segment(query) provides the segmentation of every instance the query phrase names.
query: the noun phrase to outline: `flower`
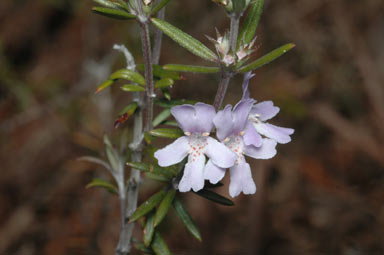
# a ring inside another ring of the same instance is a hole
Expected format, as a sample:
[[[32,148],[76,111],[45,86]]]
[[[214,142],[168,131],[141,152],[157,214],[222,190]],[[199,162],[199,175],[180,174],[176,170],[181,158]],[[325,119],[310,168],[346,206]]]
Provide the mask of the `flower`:
[[[264,101],[253,105],[253,106],[249,114],[248,120],[253,124],[248,126],[249,131],[254,137],[255,141],[261,140],[261,135],[269,138],[274,140],[278,143],[285,144],[291,141],[290,135],[294,134],[294,129],[289,128],[285,128],[266,123],[266,121],[274,117],[280,111],[279,107],[275,106],[272,101]],[[249,99],[249,95],[248,86],[249,81],[254,75],[250,73],[247,73],[244,80],[243,87],[243,99]]]
[[[209,159],[209,161],[220,167],[225,168],[233,166],[236,159],[236,155],[224,145],[209,135],[213,127],[212,121],[216,114],[214,107],[203,103],[197,103],[194,105],[184,105],[176,106],[171,109],[171,114],[174,116],[180,127],[184,131],[185,136],[179,138],[169,145],[162,149],[156,151],[155,156],[160,166],[166,167],[181,162],[188,154],[188,161],[184,169],[184,173],[178,187],[179,191],[186,192],[192,189],[195,191],[201,190],[204,186],[204,173],[206,166],[205,154]]]
[[[271,139],[265,138],[259,141],[254,141],[255,138],[253,133],[248,132],[253,130],[249,128],[249,124],[248,117],[255,100],[248,98],[240,101],[233,109],[231,105],[227,105],[223,110],[218,112],[213,120],[214,125],[216,126],[218,139],[221,141],[236,154],[236,160],[234,165],[230,167],[230,181],[229,192],[232,197],[239,195],[242,191],[245,194],[254,194],[256,191],[256,186],[253,180],[250,166],[245,160],[244,154],[245,155],[258,159],[268,159],[273,157],[276,153],[275,147],[277,143]],[[218,165],[213,161],[209,160],[205,169],[204,178],[214,184],[221,180],[224,177],[226,168]]]

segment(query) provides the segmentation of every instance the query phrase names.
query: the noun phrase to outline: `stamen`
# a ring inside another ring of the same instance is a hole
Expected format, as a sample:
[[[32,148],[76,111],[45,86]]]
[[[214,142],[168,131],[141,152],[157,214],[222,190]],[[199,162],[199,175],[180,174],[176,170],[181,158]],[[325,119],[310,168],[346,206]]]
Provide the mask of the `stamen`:
[[[230,141],[230,137],[228,137],[224,139],[224,142],[229,142]]]
[[[190,136],[191,134],[191,132],[185,132],[183,133],[187,136]]]
[[[210,133],[209,132],[205,132],[201,135],[205,137],[208,136],[209,136]]]
[[[243,136],[245,133],[245,131],[241,131],[239,134],[241,136]]]

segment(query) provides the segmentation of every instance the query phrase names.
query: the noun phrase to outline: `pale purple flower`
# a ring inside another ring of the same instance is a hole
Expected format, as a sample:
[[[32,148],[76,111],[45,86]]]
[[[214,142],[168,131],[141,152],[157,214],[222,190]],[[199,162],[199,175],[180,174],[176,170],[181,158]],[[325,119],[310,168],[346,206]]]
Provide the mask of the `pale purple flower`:
[[[197,103],[194,105],[184,105],[176,106],[171,109],[172,114],[185,134],[185,136],[179,138],[169,145],[162,149],[156,151],[155,156],[158,160],[159,165],[165,167],[181,162],[188,154],[188,161],[184,169],[184,173],[178,187],[179,191],[186,192],[192,189],[195,191],[201,190],[204,186],[204,173],[206,166],[205,161],[205,154],[209,160],[219,167],[226,168],[233,166],[236,159],[236,155],[224,145],[209,135],[214,125],[212,121],[216,114],[214,107],[203,103]]]
[[[247,128],[249,132],[254,138],[253,140],[249,139],[248,141],[252,144],[256,145],[261,139],[261,135],[274,140],[278,143],[285,144],[291,141],[290,135],[294,134],[294,129],[289,128],[285,128],[273,125],[266,122],[268,120],[274,117],[280,111],[279,107],[275,106],[272,101],[265,101],[253,105],[248,118],[252,125],[248,124]],[[250,73],[247,73],[244,79],[243,88],[243,99],[249,99],[249,95],[248,86],[249,81],[254,75]],[[250,141],[254,141],[253,143]],[[245,144],[249,145],[249,143]]]
[[[276,153],[275,147],[277,142],[267,138],[261,139],[255,142],[255,138],[249,125],[248,117],[255,100],[247,98],[240,101],[233,109],[231,105],[227,105],[223,110],[218,112],[213,120],[217,130],[216,134],[220,141],[221,141],[237,155],[236,160],[234,165],[230,167],[230,183],[229,192],[232,197],[239,195],[242,191],[245,194],[254,194],[256,191],[256,186],[253,180],[249,164],[245,160],[244,155],[246,155],[258,159],[268,159],[273,157]],[[214,161],[209,160],[205,169],[204,178],[214,184],[221,180],[224,176],[226,167],[219,166]],[[249,130],[252,132],[249,134]]]

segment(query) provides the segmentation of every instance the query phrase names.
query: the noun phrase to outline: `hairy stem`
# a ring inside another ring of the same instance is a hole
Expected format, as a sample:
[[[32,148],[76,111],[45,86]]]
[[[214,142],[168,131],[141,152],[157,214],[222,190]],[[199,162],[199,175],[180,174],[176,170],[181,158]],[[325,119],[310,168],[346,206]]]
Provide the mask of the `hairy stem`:
[[[144,22],[140,22],[141,32],[142,47],[144,60],[145,69],[146,89],[146,107],[145,126],[144,131],[148,131],[152,129],[153,112],[153,100],[155,96],[154,90],[152,65],[151,46],[148,21]]]
[[[230,81],[233,75],[230,73],[226,72],[222,72],[221,77],[221,78],[216,95],[214,101],[213,105],[216,111],[218,111],[222,104]]]
[[[235,55],[236,50],[239,28],[240,15],[237,15],[236,13],[232,13],[230,17],[230,32],[229,39],[232,51]]]
[[[234,75],[235,73],[232,71],[224,67],[222,67],[221,74],[221,78],[216,95],[214,101],[213,105],[216,110],[217,112],[221,106],[223,102],[231,79]],[[230,25],[230,29],[229,42],[231,43],[231,47],[234,54],[235,54],[236,50],[237,36],[238,38],[239,22],[240,16],[238,15],[233,14],[229,16],[231,20]]]

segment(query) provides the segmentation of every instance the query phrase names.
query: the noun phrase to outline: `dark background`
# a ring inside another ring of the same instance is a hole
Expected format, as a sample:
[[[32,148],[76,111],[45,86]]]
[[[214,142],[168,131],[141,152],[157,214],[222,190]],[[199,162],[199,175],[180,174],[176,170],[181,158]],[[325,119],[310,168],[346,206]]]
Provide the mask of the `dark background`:
[[[258,56],[286,43],[293,42],[297,47],[273,63],[258,70],[250,85],[252,97],[260,101],[273,100],[282,110],[272,123],[296,129],[292,143],[278,146],[278,156],[268,161],[250,160],[258,190],[255,196],[241,195],[235,199],[236,207],[226,207],[213,204],[191,194],[184,194],[184,201],[201,230],[204,242],[195,241],[172,212],[160,229],[174,254],[284,254],[288,255],[315,254],[384,254],[384,48],[384,4],[382,0],[270,0],[265,2],[265,8],[257,33]],[[52,254],[113,254],[119,232],[119,205],[116,197],[100,189],[85,189],[85,185],[94,177],[110,178],[105,170],[95,165],[76,161],[79,156],[103,154],[102,135],[107,132],[117,144],[120,130],[113,130],[113,121],[131,97],[116,87],[94,96],[95,87],[109,74],[125,65],[122,55],[111,50],[114,43],[125,43],[134,54],[137,62],[141,62],[139,32],[134,21],[116,21],[90,13],[91,1],[49,0],[0,0],[0,254]],[[229,23],[224,11],[208,0],[193,1],[175,0],[169,3],[166,19],[212,47],[204,35],[215,36],[214,27],[222,31],[228,27]],[[186,75],[186,81],[177,82],[172,92],[173,96],[212,102],[218,80],[217,75]],[[161,63],[206,64],[165,37]],[[241,76],[231,82],[226,103],[236,103],[241,95]],[[145,180],[140,196],[141,202],[158,187]],[[228,177],[219,192],[228,197]],[[135,237],[140,238],[140,230],[137,226]]]

